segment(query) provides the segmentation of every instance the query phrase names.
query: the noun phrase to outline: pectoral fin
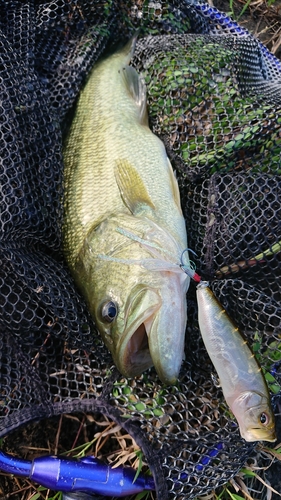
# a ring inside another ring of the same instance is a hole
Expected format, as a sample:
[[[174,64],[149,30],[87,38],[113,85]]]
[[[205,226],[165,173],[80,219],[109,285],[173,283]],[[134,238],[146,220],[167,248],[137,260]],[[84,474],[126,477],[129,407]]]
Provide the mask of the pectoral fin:
[[[140,212],[144,209],[148,207],[155,209],[153,202],[141,177],[136,169],[126,160],[117,160],[115,168],[115,175],[116,181],[120,191],[121,196],[125,204],[130,211],[135,215]]]

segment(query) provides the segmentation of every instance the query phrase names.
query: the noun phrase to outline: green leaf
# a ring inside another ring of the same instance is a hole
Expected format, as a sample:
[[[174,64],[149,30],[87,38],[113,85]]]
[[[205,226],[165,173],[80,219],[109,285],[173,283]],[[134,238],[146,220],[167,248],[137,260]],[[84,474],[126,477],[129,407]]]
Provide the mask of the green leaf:
[[[143,491],[143,492],[138,493],[136,497],[135,496],[135,500],[142,500],[144,498],[148,498],[149,493],[147,491]]]
[[[249,477],[255,477],[256,475],[256,473],[252,471],[251,470],[246,468],[242,468],[241,471],[244,475],[244,476]]]
[[[232,500],[245,500],[243,496],[242,498],[241,496],[234,493],[231,493],[227,488],[226,491],[227,491],[229,495]]]
[[[198,73],[198,67],[192,66],[190,66],[189,69],[191,73]]]
[[[155,408],[153,411],[153,413],[155,416],[159,416],[158,417],[163,415],[164,413],[164,411],[163,410],[159,408]]]
[[[261,343],[257,342],[253,344],[252,347],[253,352],[255,352],[259,351],[261,347]]]
[[[141,402],[137,403],[135,406],[136,410],[140,411],[144,411],[146,408],[145,404]]]
[[[137,470],[135,476],[133,480],[133,484],[135,482],[139,475],[141,471],[143,464],[142,458],[143,454],[141,450],[140,451],[136,451],[136,454],[139,460],[139,462]]]
[[[272,382],[275,383],[276,381],[276,380],[273,375],[270,374],[272,373],[266,372],[265,374],[265,378],[268,382]]]
[[[270,389],[274,394],[278,394],[279,393],[281,388],[280,385],[276,384],[272,384],[271,386],[270,384]]]

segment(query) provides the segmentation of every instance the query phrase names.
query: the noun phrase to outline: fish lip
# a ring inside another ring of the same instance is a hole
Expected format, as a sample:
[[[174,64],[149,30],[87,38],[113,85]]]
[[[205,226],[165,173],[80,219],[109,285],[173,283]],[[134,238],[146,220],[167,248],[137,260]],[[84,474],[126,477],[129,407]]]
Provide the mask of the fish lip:
[[[152,366],[154,366],[161,382],[168,385],[172,385],[176,383],[184,355],[184,335],[186,320],[186,308],[184,300],[181,306],[181,314],[182,324],[177,326],[178,316],[172,313],[172,310],[162,311],[162,315],[156,314],[163,304],[163,289],[161,295],[153,288],[141,285],[136,285],[127,307],[125,307],[126,312],[125,325],[123,332],[116,345],[116,357],[114,360],[120,372],[124,375],[130,377],[139,375]],[[135,341],[139,342],[144,348],[139,350],[132,346]],[[137,331],[140,336],[139,339],[134,336]]]
[[[265,429],[263,430],[259,428],[255,429],[251,429],[242,434],[241,432],[241,434],[244,439],[248,442],[264,441],[271,442],[275,442],[277,439],[274,427],[272,430],[268,429],[267,430]]]
[[[116,364],[120,372],[126,376],[131,377],[139,375],[154,364],[149,350],[148,325],[152,325],[154,315],[160,308],[162,304],[162,299],[155,289],[148,287],[136,285],[133,295],[126,309],[125,327],[121,336],[118,341],[116,352]],[[130,313],[134,311],[135,320],[130,321]],[[141,349],[136,349],[133,345],[134,340],[136,346]]]
[[[273,420],[269,426],[265,428],[257,427],[250,427],[243,432],[241,432],[241,436],[247,441],[249,442],[262,441],[275,442],[277,439],[276,435],[275,422],[274,416],[273,415]]]
[[[183,359],[184,354],[179,348],[175,351],[159,349],[159,352],[153,350],[153,339],[154,335],[153,328],[156,325],[152,325],[150,330],[149,339],[150,351],[154,366],[160,379],[163,384],[168,385],[175,385],[178,379],[178,376]]]
[[[185,336],[186,324],[186,308],[185,295],[182,293],[182,300],[178,303],[179,295],[175,293],[169,296],[173,297],[168,307],[162,315],[157,315],[150,327],[149,336],[149,344],[151,356],[153,360],[156,371],[162,383],[168,385],[173,385],[177,382],[184,355]]]

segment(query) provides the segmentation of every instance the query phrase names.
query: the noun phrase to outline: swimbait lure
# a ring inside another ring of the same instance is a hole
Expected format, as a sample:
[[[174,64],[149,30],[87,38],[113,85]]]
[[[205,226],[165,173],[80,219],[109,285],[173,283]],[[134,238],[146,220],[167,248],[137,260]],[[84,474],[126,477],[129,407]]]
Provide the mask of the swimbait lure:
[[[262,440],[271,442],[276,441],[274,416],[271,407],[270,398],[267,385],[261,369],[247,343],[212,292],[207,281],[202,281],[197,287],[198,317],[201,334],[207,351],[218,374],[225,399],[238,422],[241,435],[247,441],[255,441]]]

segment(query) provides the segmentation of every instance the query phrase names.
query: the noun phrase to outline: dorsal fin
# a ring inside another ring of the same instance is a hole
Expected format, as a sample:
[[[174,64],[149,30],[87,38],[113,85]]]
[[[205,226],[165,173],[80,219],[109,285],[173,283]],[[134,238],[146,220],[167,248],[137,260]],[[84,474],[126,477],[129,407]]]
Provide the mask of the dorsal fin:
[[[138,29],[135,33],[126,44],[120,51],[128,55],[128,62],[130,62],[133,57],[136,45],[137,40],[139,35],[139,31]]]
[[[121,70],[124,77],[126,87],[127,87],[129,92],[134,100],[139,110],[139,114],[140,122],[144,125],[148,126],[147,100],[146,97],[146,86],[143,78],[137,73],[136,69],[131,66],[125,66]]]
[[[170,162],[169,158],[167,158],[169,171],[171,184],[172,191],[174,200],[181,214],[182,214],[181,203],[180,198],[180,194],[175,172],[173,171],[172,166]]]

